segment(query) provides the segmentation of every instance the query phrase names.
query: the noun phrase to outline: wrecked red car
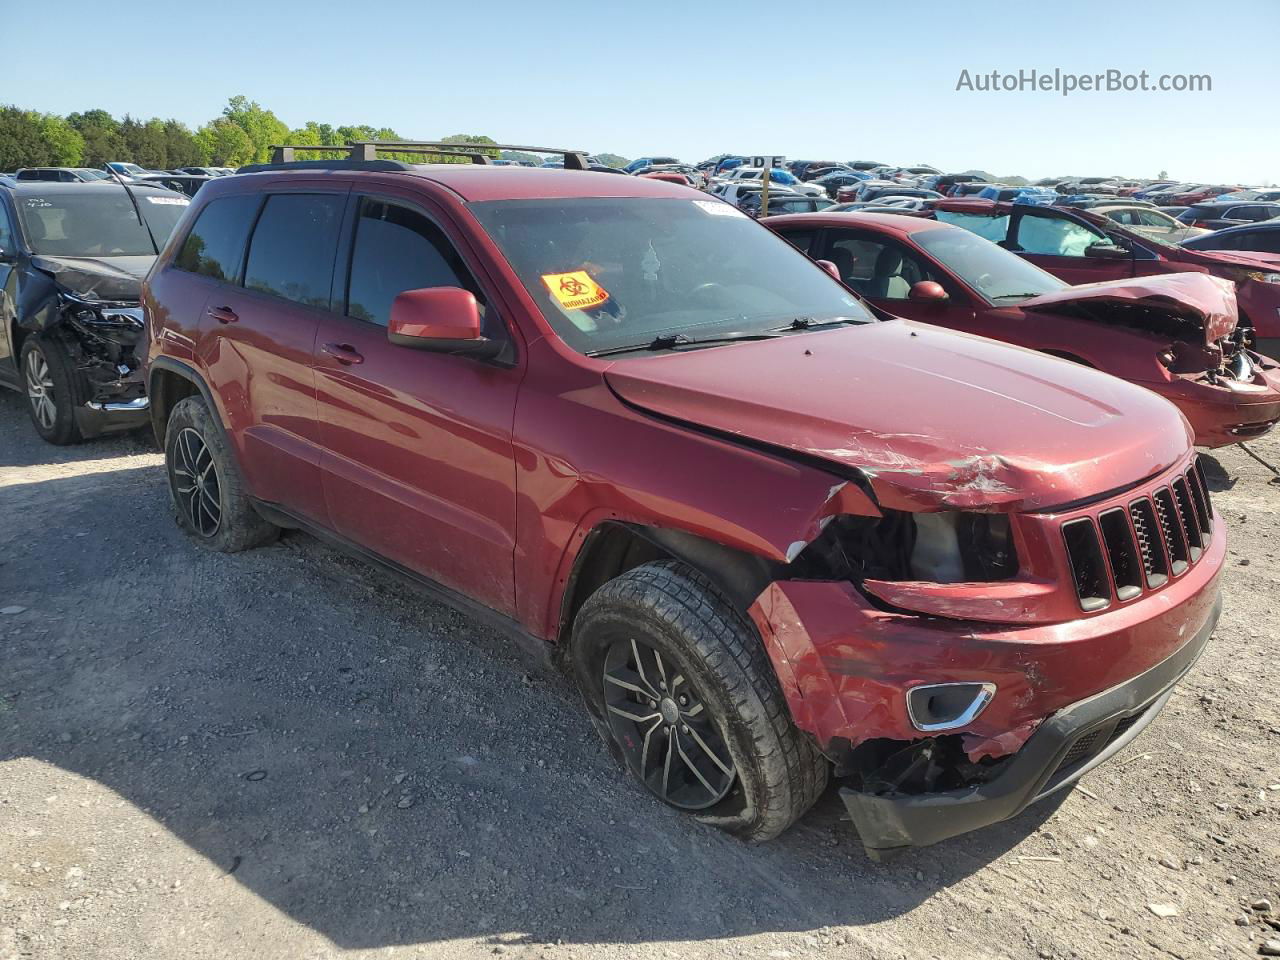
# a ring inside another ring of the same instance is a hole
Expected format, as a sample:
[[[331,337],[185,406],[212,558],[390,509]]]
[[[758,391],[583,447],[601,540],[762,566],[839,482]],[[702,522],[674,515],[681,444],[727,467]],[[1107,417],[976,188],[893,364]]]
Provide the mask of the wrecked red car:
[[[888,313],[1013,343],[1094,367],[1153,390],[1176,404],[1193,426],[1197,445],[1215,447],[1262,435],[1280,421],[1280,364],[1247,348],[1238,327],[1235,289],[1226,281],[1201,273],[1178,273],[1072,286],[970,231],[932,220],[881,214],[818,214],[770,218],[767,225],[815,258],[831,262],[845,285]]]
[[[1110,758],[1153,720],[1206,645],[1217,620],[1225,537],[1178,410],[1146,389],[1057,358],[907,320],[880,321],[851,292],[770,230],[717,199],[653,179],[601,176],[570,152],[562,172],[490,166],[478,144],[473,165],[411,165],[372,157],[377,145],[361,144],[350,160],[298,161],[287,155],[202,188],[145,282],[149,398],[178,523],[197,542],[228,552],[268,543],[282,527],[302,528],[397,572],[565,665],[612,754],[658,799],[749,840],[769,840],[793,824],[835,778],[865,847],[875,855],[934,842],[1007,818]]]
[[[1280,256],[1249,252],[1199,250],[1163,242],[1120,225],[1101,214],[1085,209],[1034,206],[974,199],[960,200],[939,201],[930,215],[940,221],[964,227],[1008,249],[1072,285],[1183,272],[1207,273],[1231,281],[1236,287],[1240,325],[1255,350],[1269,357],[1280,359]]]

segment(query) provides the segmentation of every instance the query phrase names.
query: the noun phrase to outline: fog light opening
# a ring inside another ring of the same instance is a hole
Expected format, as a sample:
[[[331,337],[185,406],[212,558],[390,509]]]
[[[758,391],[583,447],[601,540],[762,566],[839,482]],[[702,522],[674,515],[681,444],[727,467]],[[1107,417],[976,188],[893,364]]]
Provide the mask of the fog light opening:
[[[995,683],[961,682],[923,685],[912,688],[906,694],[908,715],[914,727],[922,732],[935,732],[956,729],[967,725],[977,718],[993,699],[997,688]]]

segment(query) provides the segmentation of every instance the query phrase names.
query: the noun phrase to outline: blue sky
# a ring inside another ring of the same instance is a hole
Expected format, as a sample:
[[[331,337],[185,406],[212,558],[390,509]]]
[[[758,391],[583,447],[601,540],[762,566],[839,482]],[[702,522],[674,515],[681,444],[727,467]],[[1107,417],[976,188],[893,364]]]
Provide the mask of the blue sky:
[[[794,158],[868,159],[1028,176],[1114,174],[1250,183],[1280,181],[1280,126],[1274,98],[1280,87],[1280,1],[1236,0],[1219,15],[1205,2],[1033,4],[986,0],[842,5],[741,1],[721,3],[565,3],[558,0],[382,0],[367,4],[329,0],[224,0],[196,5],[149,1],[9,3],[4,8],[6,63],[0,101],[57,113],[100,107],[118,115],[175,117],[194,126],[218,114],[229,96],[244,93],[296,127],[308,120],[392,126],[405,136],[429,139],[454,133],[486,134],[502,142],[542,144],[624,154],[669,153],[694,162],[718,152],[779,153]],[[955,90],[961,72],[1030,69],[1210,74],[1213,88],[1207,93],[980,93]]]

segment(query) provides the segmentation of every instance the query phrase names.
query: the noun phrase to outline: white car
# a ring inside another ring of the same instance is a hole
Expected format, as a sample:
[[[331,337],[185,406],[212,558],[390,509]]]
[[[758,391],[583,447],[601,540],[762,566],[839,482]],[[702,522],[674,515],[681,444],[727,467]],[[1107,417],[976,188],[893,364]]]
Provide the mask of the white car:
[[[738,178],[730,179],[726,178],[712,184],[708,192],[735,206],[741,206],[741,201],[744,196],[761,192],[762,186],[758,180],[753,181],[749,178]],[[808,190],[804,193],[778,184],[770,184],[770,196],[801,196],[812,195]],[[820,191],[822,197],[826,197],[825,191]]]
[[[771,191],[780,188],[785,188],[802,195],[823,196],[827,195],[824,189],[818,186],[800,181],[791,174],[784,170],[775,168],[771,176]],[[758,167],[739,167],[731,170],[726,178],[729,182],[740,181],[747,181],[760,182],[763,168]]]

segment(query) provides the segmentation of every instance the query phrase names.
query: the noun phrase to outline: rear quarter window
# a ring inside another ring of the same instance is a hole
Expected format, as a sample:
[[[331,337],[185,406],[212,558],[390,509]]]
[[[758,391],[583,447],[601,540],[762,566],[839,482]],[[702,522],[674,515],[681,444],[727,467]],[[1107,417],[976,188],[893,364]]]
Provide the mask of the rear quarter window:
[[[178,269],[227,282],[237,281],[248,232],[260,201],[257,195],[242,195],[215,199],[202,209],[174,259],[173,266]]]

